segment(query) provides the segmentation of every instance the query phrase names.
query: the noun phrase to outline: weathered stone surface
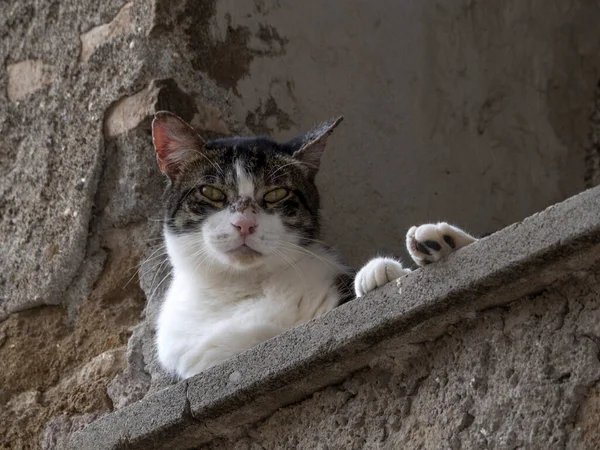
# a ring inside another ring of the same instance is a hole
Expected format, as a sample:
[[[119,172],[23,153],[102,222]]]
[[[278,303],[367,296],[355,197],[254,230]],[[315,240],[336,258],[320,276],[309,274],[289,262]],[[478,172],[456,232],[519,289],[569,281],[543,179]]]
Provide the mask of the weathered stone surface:
[[[63,414],[49,421],[49,422],[44,430],[41,441],[41,450],[55,450],[67,448],[70,436],[97,418],[98,414],[89,414],[70,416]]]
[[[2,42],[1,59],[20,60],[23,53],[44,54],[44,61],[51,61],[61,81],[42,91],[33,92],[18,103],[0,103],[2,150],[4,164],[0,181],[1,207],[0,234],[9,238],[2,239],[2,253],[0,283],[0,297],[5,298],[0,315],[0,321],[9,313],[44,304],[68,304],[72,299],[67,292],[72,285],[75,289],[74,295],[79,303],[88,295],[99,272],[94,259],[102,250],[88,245],[88,235],[98,180],[101,176],[104,153],[101,118],[104,111],[123,88],[140,76],[140,68],[130,67],[122,77],[115,78],[116,59],[105,58],[102,71],[97,71],[90,66],[81,69],[76,59],[79,52],[78,25],[85,26],[90,17],[75,18],[76,2],[40,5],[34,17],[32,8],[16,4],[3,13],[2,22],[16,22],[14,33]],[[113,2],[107,2],[88,11],[101,17],[114,8]],[[19,34],[20,24],[28,31]],[[133,66],[136,57],[129,56]]]
[[[132,12],[133,2],[129,2],[123,6],[113,20],[109,23],[95,27],[80,36],[81,42],[81,46],[80,61],[84,63],[88,61],[93,52],[100,46],[120,35],[133,34],[135,25],[134,20],[134,16]]]
[[[180,90],[173,79],[166,80],[154,80],[143,90],[131,96],[123,98],[111,106],[107,112],[105,119],[104,132],[107,140],[126,132],[142,126],[149,130],[151,120],[155,112],[162,110],[177,110],[182,117],[191,120],[195,115],[197,109],[192,98]]]
[[[8,99],[12,101],[17,101],[42,88],[53,81],[52,71],[54,67],[39,60],[27,60],[16,63],[7,65],[8,82],[7,91]]]
[[[126,368],[125,349],[129,328],[133,321],[138,321],[141,305],[124,301],[118,304],[120,308],[111,307],[111,298],[103,299],[94,298],[81,306],[79,319],[73,329],[68,325],[69,321],[66,311],[58,307],[46,307],[14,314],[0,325],[0,359],[3,363],[0,378],[0,448],[38,448],[41,433],[46,427],[46,423],[56,415],[77,415],[110,411],[112,403],[107,394],[107,386],[116,374]],[[37,402],[28,402],[24,393],[37,392]],[[10,403],[15,407],[5,407]]]
[[[172,437],[179,431],[185,429],[193,420],[190,415],[188,402],[186,397],[187,383],[183,382],[179,384],[147,397],[143,403],[137,403],[120,410],[111,415],[105,416],[94,422],[86,428],[86,434],[76,433],[71,440],[69,448],[75,450],[83,449],[96,450],[115,448],[120,448],[131,443],[137,443],[144,448],[160,448],[153,445],[160,444],[155,438],[164,434],[173,433]]]
[[[94,391],[94,384],[96,389],[104,393],[106,392],[106,383],[126,367],[125,354],[126,350],[123,346],[119,348],[109,350],[96,356],[71,375],[63,378],[58,383],[47,390],[44,395],[46,401],[51,401],[54,403],[59,403],[65,400],[65,393],[69,393],[70,403],[69,407],[73,409],[77,409],[83,412],[89,412],[108,409],[111,407],[106,394],[94,397],[90,396],[89,392]]]
[[[414,341],[409,350],[389,345],[374,358],[369,367],[348,377],[343,383],[316,393],[304,402],[278,411],[273,416],[244,432],[245,436],[224,440],[202,447],[208,449],[257,448],[280,449],[338,448],[351,449],[445,448],[454,449],[471,449],[554,448],[587,449],[595,448],[600,439],[597,417],[587,415],[600,407],[596,393],[600,382],[599,345],[592,336],[597,336],[600,300],[596,291],[600,286],[600,266],[577,274],[564,283],[558,283],[541,293],[522,299],[500,308],[492,308],[450,327],[435,340]],[[596,320],[581,323],[582,315]]]
[[[197,113],[193,117],[190,123],[194,128],[207,131],[226,136],[231,134],[231,132],[225,120],[224,120],[222,111],[212,105],[201,104]]]
[[[127,350],[127,368],[121,373],[116,376],[107,386],[107,392],[112,401],[114,408],[119,409],[143,398],[148,391],[150,383],[150,376],[146,370],[146,364],[144,360],[143,349],[143,344],[144,330],[143,326],[137,326],[129,340]]]
[[[154,427],[138,417],[139,411],[152,412],[157,402],[144,400],[80,431],[70,447],[94,445],[102,449],[145,448],[151,442],[155,447],[176,449],[204,445],[208,448],[227,448],[255,444],[268,448],[315,448],[319,443],[338,448],[375,448],[384,441],[387,448],[396,448],[402,442],[415,448],[442,445],[452,448],[489,446],[507,449],[542,442],[544,447],[563,446],[568,442],[593,442],[600,437],[598,429],[573,435],[573,429],[589,429],[585,417],[577,415],[580,407],[596,408],[593,392],[600,380],[600,296],[600,245],[600,187],[581,194],[465,248],[438,263],[412,273],[363,298],[350,302],[311,322],[287,332],[177,385],[189,403],[190,417],[181,425],[180,402],[176,403],[169,419]],[[280,410],[322,389],[340,383],[295,406]],[[112,431],[125,428],[129,430],[116,439]]]

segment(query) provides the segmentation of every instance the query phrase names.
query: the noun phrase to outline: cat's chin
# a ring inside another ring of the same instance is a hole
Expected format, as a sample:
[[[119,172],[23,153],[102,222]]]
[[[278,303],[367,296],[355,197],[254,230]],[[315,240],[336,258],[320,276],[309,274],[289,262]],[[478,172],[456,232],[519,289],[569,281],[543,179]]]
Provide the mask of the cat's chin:
[[[251,268],[261,264],[264,259],[264,255],[257,251],[246,245],[241,245],[241,246],[233,250],[227,252],[226,256],[230,264],[238,269]]]

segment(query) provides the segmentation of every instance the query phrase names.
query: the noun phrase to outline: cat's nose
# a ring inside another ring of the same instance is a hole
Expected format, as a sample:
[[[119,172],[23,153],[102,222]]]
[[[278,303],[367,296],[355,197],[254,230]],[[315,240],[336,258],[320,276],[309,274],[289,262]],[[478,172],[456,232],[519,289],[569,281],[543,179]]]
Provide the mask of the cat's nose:
[[[234,227],[238,229],[239,233],[244,237],[249,235],[255,232],[257,227],[257,223],[255,219],[244,215],[239,215],[232,220],[231,223]]]

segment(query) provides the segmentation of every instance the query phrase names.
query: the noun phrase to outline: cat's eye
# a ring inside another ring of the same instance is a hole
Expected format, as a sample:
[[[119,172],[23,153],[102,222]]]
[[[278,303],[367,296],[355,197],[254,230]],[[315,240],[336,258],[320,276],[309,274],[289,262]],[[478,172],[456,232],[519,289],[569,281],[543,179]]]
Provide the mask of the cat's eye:
[[[273,203],[278,202],[288,197],[290,193],[290,191],[284,188],[278,188],[268,192],[268,193],[264,195],[264,198],[265,202],[269,203]]]
[[[225,195],[222,191],[217,188],[213,186],[207,185],[203,186],[202,185],[201,191],[202,195],[208,199],[214,202],[220,202],[224,201],[225,197]]]

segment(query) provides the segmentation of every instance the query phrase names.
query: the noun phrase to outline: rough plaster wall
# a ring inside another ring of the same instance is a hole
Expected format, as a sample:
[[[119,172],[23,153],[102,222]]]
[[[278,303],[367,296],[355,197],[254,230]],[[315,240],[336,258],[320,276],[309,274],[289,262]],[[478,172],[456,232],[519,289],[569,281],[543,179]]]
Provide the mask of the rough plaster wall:
[[[600,7],[593,2],[577,1],[544,3],[528,1],[377,2],[356,1],[256,2],[165,0],[86,2],[71,0],[46,2],[32,1],[8,2],[0,11],[0,299],[0,448],[61,448],[69,434],[101,413],[124,406],[167,383],[155,366],[152,345],[152,322],[169,272],[159,245],[158,201],[163,181],[156,168],[149,135],[150,117],[158,109],[171,109],[191,121],[205,136],[254,132],[289,137],[331,114],[347,115],[328,151],[319,180],[323,193],[326,236],[356,264],[380,248],[399,250],[405,228],[413,222],[442,218],[460,222],[476,231],[489,231],[564,198],[597,179],[597,120],[591,115],[598,72],[598,43],[595,33]]]
[[[290,136],[322,118],[343,113],[346,118],[325,158],[319,183],[324,193],[325,235],[356,265],[379,249],[403,254],[403,234],[411,225],[432,220],[452,220],[477,233],[493,232],[583,189],[585,149],[589,148],[590,121],[596,84],[600,79],[600,42],[597,36],[600,4],[588,1],[482,0],[371,2],[364,0],[281,2],[274,0],[241,3],[234,0],[218,1],[215,33],[224,39],[247,34],[246,44],[258,54],[245,67],[247,72],[232,89],[240,95],[233,98],[237,118],[254,131]],[[251,35],[262,31],[276,42],[270,47]]]
[[[355,374],[338,386],[326,388],[301,403],[282,409],[258,425],[245,429],[243,436],[201,447],[210,450],[297,449],[453,449],[593,449],[600,441],[600,327],[598,316],[600,305],[600,266],[587,272],[577,273],[571,278],[531,297],[521,299],[501,308],[490,309],[448,329],[446,333],[435,341],[415,343],[410,354],[399,354],[392,344],[375,360],[369,369]]]

